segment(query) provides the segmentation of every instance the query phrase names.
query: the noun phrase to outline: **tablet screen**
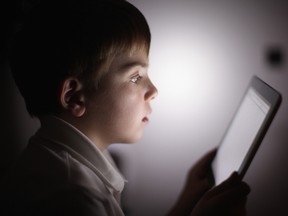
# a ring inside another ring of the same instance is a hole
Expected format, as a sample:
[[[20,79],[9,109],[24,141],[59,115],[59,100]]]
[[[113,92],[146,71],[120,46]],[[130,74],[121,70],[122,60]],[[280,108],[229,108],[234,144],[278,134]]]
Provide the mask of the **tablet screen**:
[[[259,145],[261,141],[260,138],[259,133],[264,133],[266,132],[262,129],[263,125],[268,124],[266,120],[268,115],[271,115],[271,104],[259,91],[259,89],[255,89],[251,84],[246,92],[246,93],[230,125],[224,136],[218,149],[217,154],[212,164],[212,167],[215,183],[217,185],[230,176],[233,171],[244,172],[247,170],[243,170],[243,166],[248,166],[249,164],[244,163],[250,163],[253,157],[252,152],[256,151],[256,147],[255,143]],[[244,173],[239,173],[240,175],[244,175]],[[250,161],[246,159],[250,159]]]

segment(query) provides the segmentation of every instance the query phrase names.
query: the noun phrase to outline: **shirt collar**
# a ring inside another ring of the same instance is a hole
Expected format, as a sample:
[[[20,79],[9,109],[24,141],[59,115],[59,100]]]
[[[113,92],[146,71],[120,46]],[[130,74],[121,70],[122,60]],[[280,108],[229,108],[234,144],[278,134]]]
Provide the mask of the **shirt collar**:
[[[114,164],[110,162],[107,156],[106,157],[107,152],[101,152],[97,147],[89,138],[76,128],[72,125],[65,121],[57,117],[53,116],[46,116],[41,119],[41,127],[35,136],[39,136],[45,139],[49,139],[55,143],[59,144],[66,148],[70,153],[75,154],[79,157],[83,159],[86,164],[92,165],[92,168],[103,181],[107,186],[119,192],[123,190],[125,182],[126,181],[114,165]]]

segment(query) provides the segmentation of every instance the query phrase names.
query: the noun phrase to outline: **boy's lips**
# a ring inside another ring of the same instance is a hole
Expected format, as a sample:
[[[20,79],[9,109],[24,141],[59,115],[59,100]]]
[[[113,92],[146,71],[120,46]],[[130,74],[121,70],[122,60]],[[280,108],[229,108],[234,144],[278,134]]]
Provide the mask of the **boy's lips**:
[[[149,112],[142,120],[142,122],[147,123],[145,124],[149,123],[149,120],[148,115],[152,112]]]
[[[149,118],[148,117],[144,117],[142,120],[142,122],[147,123],[149,122]]]
[[[152,110],[150,107],[145,117],[143,117],[142,122],[146,123],[150,123],[149,122],[148,114],[149,116],[152,112]]]

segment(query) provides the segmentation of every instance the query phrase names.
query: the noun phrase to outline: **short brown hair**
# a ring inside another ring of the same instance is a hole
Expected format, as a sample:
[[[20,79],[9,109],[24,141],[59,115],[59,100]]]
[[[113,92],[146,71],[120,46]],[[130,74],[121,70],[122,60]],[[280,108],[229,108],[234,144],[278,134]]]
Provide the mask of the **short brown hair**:
[[[14,78],[19,89],[25,100],[27,109],[30,115],[38,117],[44,115],[56,113],[60,111],[60,105],[58,100],[59,88],[63,80],[69,76],[75,76],[91,89],[96,90],[101,78],[109,65],[115,56],[125,52],[129,52],[136,48],[145,48],[148,54],[149,50],[151,37],[149,27],[145,18],[141,12],[135,7],[129,3],[123,0],[97,0],[93,1],[83,0],[74,1],[62,0],[55,3],[54,5],[49,1],[45,4],[40,4],[33,9],[26,18],[23,29],[15,36],[12,48],[11,57],[11,67]]]

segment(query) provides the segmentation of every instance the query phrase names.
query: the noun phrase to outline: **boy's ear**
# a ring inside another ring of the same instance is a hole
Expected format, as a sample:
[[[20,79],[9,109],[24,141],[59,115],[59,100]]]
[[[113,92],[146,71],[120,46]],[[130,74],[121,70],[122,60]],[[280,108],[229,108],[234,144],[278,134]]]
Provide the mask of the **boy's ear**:
[[[60,102],[63,109],[72,113],[72,115],[76,117],[80,117],[84,114],[86,110],[85,103],[85,98],[84,96],[82,83],[76,78],[72,77],[68,77],[70,78],[65,79],[63,83],[62,84],[60,94]]]

